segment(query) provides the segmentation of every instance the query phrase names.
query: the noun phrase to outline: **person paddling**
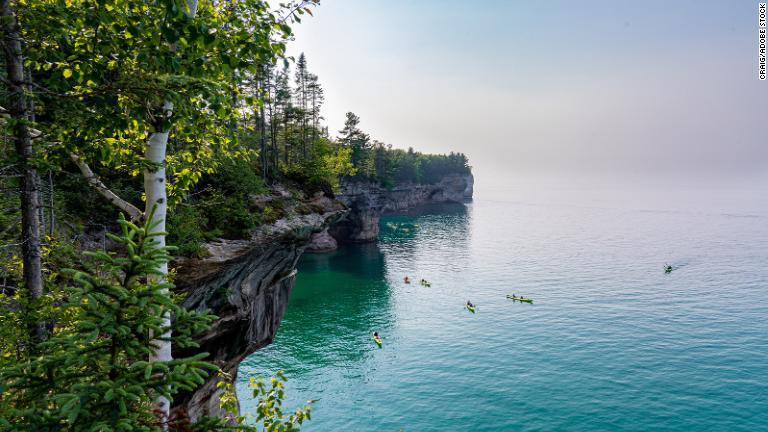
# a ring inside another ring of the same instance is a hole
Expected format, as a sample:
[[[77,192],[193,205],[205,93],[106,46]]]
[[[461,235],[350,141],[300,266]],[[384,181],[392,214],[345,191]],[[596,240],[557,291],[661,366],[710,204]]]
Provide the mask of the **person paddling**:
[[[410,284],[410,280],[408,276],[405,276],[404,281],[404,283],[409,284]]]

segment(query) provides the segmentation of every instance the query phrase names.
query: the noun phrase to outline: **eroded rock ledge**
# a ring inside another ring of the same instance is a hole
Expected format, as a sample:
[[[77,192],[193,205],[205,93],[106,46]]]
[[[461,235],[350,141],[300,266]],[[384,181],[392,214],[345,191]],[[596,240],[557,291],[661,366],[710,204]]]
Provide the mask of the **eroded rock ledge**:
[[[292,207],[285,210],[286,216],[272,224],[264,226],[246,240],[221,240],[207,244],[205,258],[184,258],[174,263],[176,292],[184,297],[182,305],[189,310],[209,311],[219,317],[207,332],[197,337],[200,349],[174,352],[175,357],[187,356],[199,352],[210,352],[209,360],[234,377],[242,360],[255,351],[271,343],[282,319],[295,281],[295,267],[299,258],[308,248],[314,252],[330,251],[336,249],[336,240],[350,242],[368,242],[377,240],[379,229],[379,217],[385,212],[403,210],[426,203],[462,202],[472,197],[474,177],[470,176],[451,175],[434,185],[406,184],[388,189],[374,183],[345,183],[335,200],[319,194],[309,200],[294,199],[289,191],[281,186],[276,187],[271,195],[253,198],[258,203],[268,203],[276,200],[295,201]],[[217,377],[212,375],[196,392],[177,395],[173,411],[194,421],[202,416],[226,416],[219,407],[221,391],[216,388]]]
[[[472,198],[474,179],[472,175],[449,175],[445,177],[437,184],[401,184],[388,189],[376,183],[364,182],[343,182],[341,192],[336,198],[350,208],[350,212],[344,221],[331,227],[329,231],[334,238],[341,242],[375,242],[379,233],[379,217],[386,212],[406,210],[410,208],[429,203],[462,202]]]
[[[174,356],[182,356],[200,352],[210,352],[209,360],[234,377],[241,361],[256,350],[272,342],[284,314],[295,279],[295,265],[310,241],[312,234],[323,231],[344,217],[347,211],[339,202],[323,197],[316,197],[308,203],[317,212],[308,214],[294,214],[262,228],[247,240],[221,240],[207,244],[207,257],[182,259],[175,263],[176,277],[176,291],[185,297],[182,304],[186,309],[212,312],[219,317],[207,332],[196,338],[201,346],[193,352],[174,352]],[[223,415],[219,407],[220,392],[216,387],[216,377],[212,377],[194,393],[179,395],[174,403],[176,412],[183,411],[192,421],[204,415]]]

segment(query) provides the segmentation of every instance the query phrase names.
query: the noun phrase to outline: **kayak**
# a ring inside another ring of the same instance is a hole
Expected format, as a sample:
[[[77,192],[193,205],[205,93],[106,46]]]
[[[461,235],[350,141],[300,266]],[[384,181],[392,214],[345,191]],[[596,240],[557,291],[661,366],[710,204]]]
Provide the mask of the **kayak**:
[[[465,306],[470,312],[475,313],[475,307],[467,306]]]
[[[374,337],[376,336],[372,337],[373,341],[377,344],[379,348],[382,348],[382,341],[380,337]]]
[[[527,298],[519,297],[515,297],[508,295],[507,296],[508,299],[512,299],[513,301],[517,301],[531,303],[532,305],[533,301],[534,300]]]

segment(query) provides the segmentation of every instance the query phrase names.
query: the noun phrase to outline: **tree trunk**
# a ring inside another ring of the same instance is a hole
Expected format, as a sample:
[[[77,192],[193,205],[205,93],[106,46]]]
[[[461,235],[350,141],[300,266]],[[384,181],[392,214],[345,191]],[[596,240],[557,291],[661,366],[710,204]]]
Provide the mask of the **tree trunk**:
[[[268,103],[268,108],[270,128],[270,137],[272,150],[272,168],[276,178],[279,174],[278,172],[279,160],[279,151],[277,141],[277,124],[275,118],[272,99],[271,96]]]
[[[140,220],[144,217],[144,213],[135,206],[121,198],[113,192],[95,175],[86,162],[81,159],[78,155],[70,152],[70,158],[77,166],[88,183],[100,194],[104,197],[112,204],[127,213],[130,219],[135,222]],[[51,187],[52,190],[52,182]]]
[[[284,158],[285,168],[286,172],[289,171],[290,159],[290,155],[288,139],[288,107],[286,106],[284,114],[283,122],[284,136]]]
[[[146,198],[145,217],[151,217],[150,227],[150,233],[165,232],[167,209],[167,198],[165,161],[169,134],[167,130],[152,133],[147,142],[145,150],[145,159],[153,166],[144,170],[144,189]],[[152,340],[153,350],[149,360],[163,362],[172,360],[170,337],[172,333],[168,330],[157,339]],[[170,401],[166,398],[161,396],[156,399],[156,409],[162,416],[161,420],[165,426],[170,413]],[[154,237],[153,246],[158,248],[166,246],[166,235],[159,235]],[[163,323],[164,327],[170,328],[171,321],[170,314],[166,312],[163,316]],[[163,263],[158,270],[165,276],[168,272],[168,263]],[[163,109],[169,116],[172,109],[172,104],[165,102]]]
[[[315,145],[318,137],[317,136],[318,123],[319,109],[317,106],[317,90],[313,86],[312,95],[312,118],[313,124],[312,135],[313,139],[312,140],[312,144]]]
[[[34,300],[43,296],[43,286],[39,214],[40,204],[38,174],[34,165],[35,156],[29,122],[31,115],[25,92],[26,88],[24,78],[23,55],[20,35],[14,11],[10,0],[0,0],[0,12],[2,16],[3,44],[7,75],[7,85],[10,115],[13,122],[13,137],[21,171],[21,180],[22,245],[23,277],[29,296]],[[45,327],[43,323],[35,323],[33,331],[34,337],[39,341],[45,338]]]
[[[262,174],[265,181],[266,182],[269,177],[268,172],[268,157],[267,150],[266,131],[266,127],[265,112],[263,104],[261,104],[259,110],[259,121],[260,143],[260,153],[262,170]]]
[[[167,202],[166,171],[165,163],[170,129],[166,122],[171,117],[173,110],[173,104],[169,101],[165,101],[162,107],[163,118],[148,139],[145,150],[145,159],[150,165],[144,172],[144,187],[146,199],[145,216],[153,215],[150,221],[150,233],[160,233],[166,231]],[[154,348],[153,352],[150,356],[150,361],[172,361],[171,330],[170,332],[171,318],[170,313],[166,312],[163,316],[163,326],[169,329],[157,339],[152,340]],[[156,400],[156,408],[163,423],[163,429],[167,431],[167,423],[170,413],[170,402],[167,398],[160,396]],[[196,15],[198,0],[187,0],[187,9],[186,14],[190,19]],[[155,247],[164,247],[166,243],[166,235],[155,235]],[[163,263],[159,270],[161,274],[168,275],[168,263]]]
[[[48,172],[49,194],[49,230],[49,236],[52,238],[54,235],[56,220],[55,210],[54,205],[54,184],[53,175],[51,171]]]

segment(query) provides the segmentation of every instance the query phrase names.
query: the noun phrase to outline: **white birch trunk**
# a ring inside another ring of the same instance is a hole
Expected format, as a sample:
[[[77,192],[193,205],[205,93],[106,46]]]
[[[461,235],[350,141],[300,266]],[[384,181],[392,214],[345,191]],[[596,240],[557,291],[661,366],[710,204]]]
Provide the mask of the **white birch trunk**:
[[[154,211],[151,223],[151,232],[166,232],[167,202],[166,171],[165,161],[170,128],[163,124],[163,130],[158,130],[152,133],[147,142],[145,152],[145,158],[152,165],[151,169],[144,169],[144,186],[146,198],[145,216]],[[153,341],[155,348],[150,356],[150,361],[172,361],[171,331],[169,330]],[[161,396],[156,399],[156,408],[160,414],[163,431],[168,429],[167,421],[170,415],[170,401],[166,398]],[[186,14],[190,19],[195,16],[199,0],[187,0],[188,10]],[[173,104],[167,100],[163,105],[162,110],[166,121],[171,117],[173,110]],[[166,235],[154,236],[157,247],[164,247],[166,243]],[[164,327],[170,328],[171,322],[170,313],[165,313],[162,318]],[[168,275],[168,264],[164,262],[159,270],[162,275]]]
[[[146,160],[158,167],[156,170],[144,169],[144,187],[146,198],[146,204],[145,215],[149,215],[154,210],[151,232],[165,232],[167,209],[167,197],[165,160],[169,131],[152,133],[146,144],[145,155]],[[169,330],[153,341],[154,349],[150,357],[150,361],[172,361],[171,344],[170,340],[171,334]],[[167,398],[160,396],[156,401],[156,408],[162,416],[161,420],[164,424],[163,429],[168,429],[165,425],[170,413],[170,402]],[[154,237],[156,247],[164,247],[166,243],[165,234]],[[170,327],[171,322],[170,314],[166,312],[163,316],[163,326]],[[163,262],[159,270],[165,276],[168,272],[168,264]]]

